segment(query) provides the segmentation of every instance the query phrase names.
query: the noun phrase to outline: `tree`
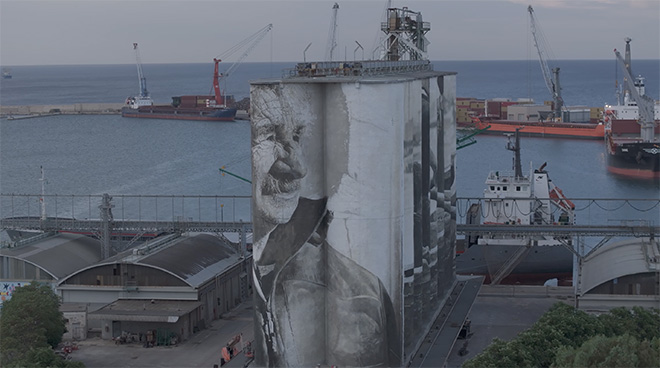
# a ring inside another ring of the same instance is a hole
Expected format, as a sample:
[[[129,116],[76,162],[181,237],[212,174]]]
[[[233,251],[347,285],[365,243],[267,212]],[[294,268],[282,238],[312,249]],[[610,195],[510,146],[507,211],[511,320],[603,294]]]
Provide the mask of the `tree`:
[[[640,340],[650,340],[656,337],[660,337],[660,310],[656,309],[646,309],[636,306],[631,309],[627,309],[622,307],[612,309],[608,314],[604,314],[598,317],[598,319],[603,328],[602,333],[606,336],[611,336],[622,335],[627,333]]]
[[[656,338],[651,341],[645,340],[640,342],[634,337],[628,334],[620,336],[607,337],[602,335],[598,335],[586,341],[583,345],[578,348],[564,347],[558,350],[555,361],[551,367],[657,367],[660,361],[660,339]]]
[[[42,347],[29,350],[23,359],[13,361],[5,368],[41,368],[45,367],[54,368],[83,368],[85,367],[83,363],[66,360],[56,354],[54,350],[49,347]]]
[[[495,337],[492,343],[482,353],[467,361],[463,364],[463,368],[489,368],[512,367],[528,367],[532,366],[532,359],[527,350],[514,340],[508,342]]]
[[[566,366],[601,366],[605,367],[622,366],[640,367],[657,366],[660,359],[660,310],[635,307],[631,309],[615,308],[609,313],[598,316],[588,314],[564,303],[559,302],[554,305],[529,329],[520,333],[515,339],[507,342],[497,339],[480,354],[465,362],[463,367],[547,367],[553,365],[557,367]]]
[[[59,300],[57,296],[49,286],[34,282],[16,289],[9,300],[4,302],[0,319],[0,357],[4,366],[9,365],[14,361],[24,360],[32,350],[43,348],[55,348],[62,341],[62,336],[65,331],[65,321],[59,309]]]

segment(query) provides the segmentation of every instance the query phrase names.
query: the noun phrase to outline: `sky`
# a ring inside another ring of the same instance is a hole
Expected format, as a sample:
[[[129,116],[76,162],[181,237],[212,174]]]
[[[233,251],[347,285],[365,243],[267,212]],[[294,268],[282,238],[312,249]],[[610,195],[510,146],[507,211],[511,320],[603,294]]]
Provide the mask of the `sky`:
[[[153,0],[88,0],[66,1],[0,0],[0,66],[35,65],[126,64],[136,63],[132,43],[138,42],[142,63],[205,63],[225,53],[240,42],[268,24],[273,24],[273,30],[245,57],[244,62],[280,62],[321,60],[325,58],[333,16],[333,0],[239,0],[181,0],[175,1]],[[660,59],[660,0],[417,0],[411,1],[391,0],[391,6],[421,12],[423,20],[430,23],[428,54],[431,60],[526,60],[537,56],[532,40],[527,5],[533,6],[539,32],[547,43],[544,50],[549,60],[586,59],[613,59],[613,49],[624,50],[624,37],[632,38],[633,59]],[[388,0],[337,0],[335,60],[373,59]],[[238,59],[240,52],[231,57]]]

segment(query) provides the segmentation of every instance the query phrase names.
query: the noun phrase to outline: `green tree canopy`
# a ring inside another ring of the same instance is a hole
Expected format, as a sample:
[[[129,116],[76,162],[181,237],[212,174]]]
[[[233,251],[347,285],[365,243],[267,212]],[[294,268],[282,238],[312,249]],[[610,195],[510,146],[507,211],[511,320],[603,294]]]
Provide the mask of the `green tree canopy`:
[[[41,347],[29,350],[22,359],[13,361],[8,365],[3,365],[3,367],[10,368],[41,368],[45,367],[52,368],[83,368],[86,366],[81,362],[66,360],[59,356],[49,347]]]
[[[516,338],[510,341],[496,340],[480,354],[465,362],[463,366],[467,368],[488,367],[543,367],[556,366],[593,367],[600,366],[604,367],[623,366],[637,367],[658,366],[660,342],[660,310],[635,307],[631,309],[615,308],[609,313],[598,316],[588,314],[562,302],[557,302],[529,329],[520,333]]]
[[[623,335],[627,333],[639,340],[651,340],[659,335],[660,327],[660,311],[657,309],[646,309],[636,306],[631,309],[627,309],[622,307],[612,309],[609,313],[598,316],[598,320],[602,327],[602,334],[609,337]]]
[[[588,340],[579,348],[565,347],[560,348],[557,352],[555,361],[552,367],[634,367],[658,367],[660,364],[660,338],[655,338],[651,341],[646,340],[640,341],[628,334],[619,336],[606,337],[602,335],[598,335]]]
[[[0,356],[4,367],[14,361],[20,361],[26,358],[32,350],[42,348],[55,348],[62,341],[62,336],[65,331],[65,321],[59,309],[59,299],[50,287],[33,281],[29,284],[18,288],[14,291],[12,298],[4,302],[0,316]]]

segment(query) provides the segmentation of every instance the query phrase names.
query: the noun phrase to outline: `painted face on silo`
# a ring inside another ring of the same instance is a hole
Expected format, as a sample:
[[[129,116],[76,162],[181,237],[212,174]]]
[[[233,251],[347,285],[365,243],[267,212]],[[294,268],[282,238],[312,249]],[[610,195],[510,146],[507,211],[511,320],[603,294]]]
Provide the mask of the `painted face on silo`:
[[[295,120],[280,95],[272,89],[262,89],[254,98],[252,102],[252,151],[255,194],[254,192],[255,209],[262,219],[274,225],[288,222],[297,206],[300,192],[301,180],[306,174],[306,169],[302,164],[300,159],[301,151],[300,141],[305,127]]]

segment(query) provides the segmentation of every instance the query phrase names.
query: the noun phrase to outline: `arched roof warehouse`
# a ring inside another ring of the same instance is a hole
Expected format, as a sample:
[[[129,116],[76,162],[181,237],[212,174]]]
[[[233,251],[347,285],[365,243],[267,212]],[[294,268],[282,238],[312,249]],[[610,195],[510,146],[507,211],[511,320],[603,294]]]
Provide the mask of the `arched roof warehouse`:
[[[102,257],[100,242],[87,236],[76,234],[57,234],[20,247],[0,249],[0,278],[7,280],[15,279],[32,280],[52,280],[57,281],[81,269],[99,262]]]
[[[229,245],[227,241],[210,234],[199,234],[191,236],[176,237],[148,243],[143,246],[125,251],[105,260],[80,270],[60,282],[60,286],[73,285],[124,286],[131,283],[141,286],[154,286],[158,287],[173,286],[185,286],[195,289],[212,279],[228,268],[235,265],[240,261],[241,255]]]
[[[616,284],[619,279],[635,275],[656,274],[660,272],[660,245],[658,239],[647,238],[632,238],[604,246],[585,257],[582,268],[581,281],[581,287],[582,293],[587,294],[591,292],[603,294],[603,285],[609,283]]]

